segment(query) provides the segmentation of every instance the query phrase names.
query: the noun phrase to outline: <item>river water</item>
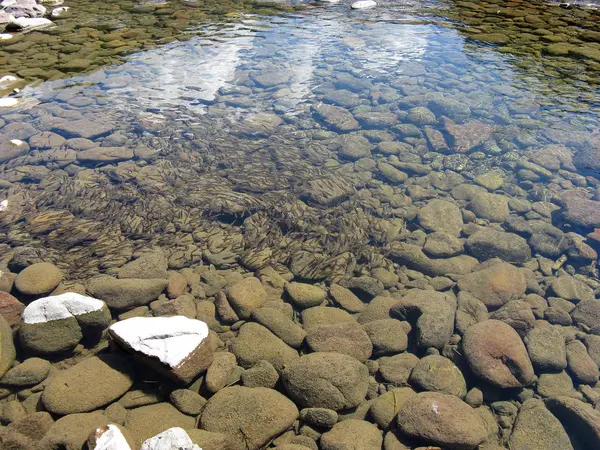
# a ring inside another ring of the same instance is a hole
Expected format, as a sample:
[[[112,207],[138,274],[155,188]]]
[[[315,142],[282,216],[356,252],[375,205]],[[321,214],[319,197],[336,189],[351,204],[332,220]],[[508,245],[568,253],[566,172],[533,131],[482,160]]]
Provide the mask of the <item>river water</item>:
[[[7,247],[24,247],[54,260],[75,279],[115,270],[141,247],[160,246],[169,253],[172,269],[207,262],[223,268],[241,264],[253,270],[266,265],[286,267],[302,278],[318,280],[340,276],[357,267],[390,266],[388,247],[417,229],[415,212],[432,198],[447,197],[453,187],[467,183],[515,198],[551,204],[552,213],[561,209],[560,194],[578,187],[593,196],[597,182],[595,168],[571,159],[597,143],[600,68],[600,39],[594,29],[600,16],[596,10],[531,2],[382,2],[374,9],[354,10],[342,2],[239,9],[224,15],[205,3],[131,4],[107,3],[92,24],[76,25],[92,6],[74,3],[70,16],[55,28],[26,34],[3,52],[8,62],[28,57],[44,45],[69,51],[38,67],[19,71],[29,81],[17,97],[17,106],[0,109],[2,140],[27,140],[29,150],[17,150],[0,165],[3,198],[9,199],[1,238]],[[164,21],[167,36],[150,36],[142,24]],[[111,56],[100,50],[83,60],[84,49],[122,49]],[[558,224],[555,218],[527,210],[527,221],[541,218]],[[120,6],[124,16],[110,14]],[[466,199],[454,199],[463,210]]]

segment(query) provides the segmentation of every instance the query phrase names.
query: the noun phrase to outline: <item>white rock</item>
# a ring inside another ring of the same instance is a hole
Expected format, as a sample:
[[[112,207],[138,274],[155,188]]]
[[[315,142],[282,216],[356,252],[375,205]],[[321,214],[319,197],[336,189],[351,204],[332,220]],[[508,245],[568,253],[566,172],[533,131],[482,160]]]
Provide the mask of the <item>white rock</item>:
[[[0,204],[0,211],[4,211],[7,210],[8,206],[8,200],[4,199],[6,200],[1,201]]]
[[[145,441],[142,445],[140,450],[202,450],[198,445],[194,444],[188,434],[182,428],[174,427],[167,430]]]
[[[175,316],[171,317],[135,317],[115,323],[108,329],[112,334],[125,343],[132,349],[145,355],[154,357],[164,364],[172,368],[179,366],[209,335],[209,328],[204,322],[182,316]]]
[[[106,305],[103,301],[76,293],[69,292],[59,295],[42,298],[34,301],[27,306],[24,310],[22,316],[24,323],[29,324],[41,323],[51,321],[63,319],[88,313],[101,310]]]
[[[10,143],[17,147],[23,145],[24,143],[24,141],[17,139],[14,139],[10,140]]]
[[[0,108],[5,108],[12,107],[16,106],[19,102],[20,101],[16,98],[12,97],[2,97],[4,98],[0,98]]]
[[[106,426],[95,429],[95,445],[94,450],[132,450],[121,431],[115,424],[110,424]]]
[[[377,4],[375,1],[371,0],[361,0],[351,4],[351,8],[354,9],[363,9],[375,7]]]
[[[13,38],[13,35],[8,33],[0,33],[0,40],[8,40]]]
[[[3,0],[0,4],[3,8],[17,4],[17,1],[15,0]]]
[[[53,24],[53,22],[48,19],[44,18],[32,18],[21,17],[13,19],[9,22],[9,26],[16,27],[23,29],[28,29],[45,27]]]
[[[7,75],[0,78],[0,84],[13,82],[18,80],[18,78],[14,76],[10,75]]]
[[[62,14],[70,9],[71,8],[64,6],[66,7],[61,7],[53,9],[53,10],[51,13],[51,17],[55,18],[60,16]]]
[[[40,3],[51,6],[58,6],[63,4],[64,2],[64,0],[41,0]]]

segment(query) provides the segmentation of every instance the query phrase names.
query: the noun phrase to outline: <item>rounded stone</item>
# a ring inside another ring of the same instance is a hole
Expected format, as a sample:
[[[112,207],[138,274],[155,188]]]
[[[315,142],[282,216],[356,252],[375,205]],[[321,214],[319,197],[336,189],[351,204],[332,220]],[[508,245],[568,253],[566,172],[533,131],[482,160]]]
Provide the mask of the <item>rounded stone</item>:
[[[422,392],[408,399],[401,407],[397,417],[398,425],[403,434],[443,447],[465,449],[475,449],[486,438],[488,433],[484,422],[480,415],[468,405],[455,396],[440,393],[428,392]]]
[[[286,292],[295,305],[301,308],[308,308],[320,305],[325,300],[326,294],[324,290],[317,286],[304,283],[291,282],[285,285]]]
[[[121,397],[133,385],[133,374],[131,365],[124,359],[115,355],[104,355],[100,357],[95,356],[85,360],[66,370],[58,372],[50,378],[42,396],[42,401],[46,410],[54,414],[63,415],[93,411]]]
[[[212,432],[224,433],[231,436],[238,445],[244,445],[247,450],[255,450],[261,448],[292,426],[299,413],[293,402],[275,390],[264,388],[250,388],[239,386],[233,386],[221,390],[210,399],[204,408],[200,421],[200,428]]]
[[[315,407],[339,410],[355,407],[364,400],[369,384],[369,375],[367,367],[354,358],[344,354],[327,352],[318,352],[303,356],[288,366],[282,373],[283,383],[290,396],[295,402],[303,407]]]
[[[382,435],[375,425],[363,420],[349,419],[337,423],[332,429],[321,436],[320,442],[322,450],[352,450],[356,449],[367,450],[380,450],[382,447]]]
[[[15,280],[15,286],[17,290],[23,294],[35,296],[47,294],[53,291],[59,285],[62,280],[62,274],[56,266],[50,263],[36,263],[26,268],[18,274]]]
[[[412,370],[409,381],[413,385],[422,390],[428,391],[439,392],[456,396],[462,398],[466,395],[467,389],[465,380],[459,368],[449,359],[438,355],[430,355],[421,359]]]
[[[532,365],[523,342],[515,330],[510,326],[503,322],[495,320],[485,320],[472,326],[465,332],[462,343],[463,352],[469,366],[476,376],[496,386],[503,388],[515,388],[529,385],[535,377]]]

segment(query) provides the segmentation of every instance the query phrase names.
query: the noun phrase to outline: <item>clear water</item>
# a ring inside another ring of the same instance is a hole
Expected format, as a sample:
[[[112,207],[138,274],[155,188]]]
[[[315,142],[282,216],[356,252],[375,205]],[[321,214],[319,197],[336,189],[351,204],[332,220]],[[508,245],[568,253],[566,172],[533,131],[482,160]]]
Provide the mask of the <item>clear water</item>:
[[[83,118],[111,125],[110,132],[91,139],[96,145],[129,149],[121,161],[77,161],[77,153],[56,153],[70,146],[63,143],[54,149],[35,150],[6,162],[0,172],[9,206],[3,219],[5,246],[31,246],[49,255],[74,278],[112,271],[127,261],[138,248],[157,245],[169,251],[172,269],[209,261],[220,267],[241,264],[252,269],[272,264],[290,267],[302,278],[319,279],[337,276],[359,265],[370,267],[389,264],[385,250],[402,235],[405,223],[410,223],[421,200],[406,194],[409,186],[433,187],[442,197],[453,186],[494,170],[505,179],[499,191],[531,200],[549,200],[556,192],[576,186],[563,177],[522,177],[517,163],[529,151],[560,142],[575,154],[581,142],[598,130],[600,101],[596,59],[546,56],[542,49],[550,43],[531,31],[556,27],[548,21],[531,26],[513,19],[508,30],[495,14],[478,11],[453,2],[380,2],[375,9],[354,11],[344,1],[336,4],[314,4],[274,15],[244,13],[211,19],[182,31],[185,39],[129,55],[123,63],[104,67],[87,74],[29,85],[20,93],[20,106],[0,111],[7,124],[26,122],[38,131],[60,131],[63,124]],[[442,112],[436,111],[434,123],[416,123],[409,113],[413,107],[428,107],[441,99],[453,100],[469,111],[466,117],[457,112],[456,123],[470,123],[485,137],[467,153],[459,153],[453,144],[440,151],[423,134],[427,129],[443,130]],[[317,113],[320,104],[340,105],[359,122],[348,132]],[[405,182],[393,182],[381,174],[376,165],[389,160],[420,164],[419,169],[404,169],[410,177]],[[582,10],[515,3],[512,9],[526,8],[549,19],[578,18]],[[346,136],[365,136],[371,155],[358,159],[342,155]],[[577,24],[567,21],[557,32],[573,33],[594,28],[598,17],[593,9]],[[406,146],[397,159],[377,151],[380,142],[404,142]],[[471,39],[478,32],[506,32],[509,42],[495,43]],[[596,181],[576,179],[592,190]],[[0,132],[4,140],[12,136],[4,127]]]

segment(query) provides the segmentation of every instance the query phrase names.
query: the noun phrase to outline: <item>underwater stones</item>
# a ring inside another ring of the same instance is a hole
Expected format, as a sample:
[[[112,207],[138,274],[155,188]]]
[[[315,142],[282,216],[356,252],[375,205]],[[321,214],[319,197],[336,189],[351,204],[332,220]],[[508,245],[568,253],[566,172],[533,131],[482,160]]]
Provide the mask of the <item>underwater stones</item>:
[[[315,352],[331,352],[333,351],[349,355],[364,363],[372,354],[373,346],[369,336],[356,320],[343,311],[341,311],[349,316],[341,319],[333,317],[331,320],[327,317],[315,324],[310,324],[305,322],[306,337],[306,341],[311,350]]]
[[[397,123],[399,118],[393,113],[389,112],[385,112],[369,111],[371,112],[359,113],[355,114],[354,116],[364,127],[369,128],[388,128]]]
[[[12,330],[4,318],[0,314],[0,378],[11,368],[16,356],[16,351],[13,340],[13,335]]]
[[[440,97],[429,102],[428,106],[432,112],[438,116],[446,116],[455,121],[463,122],[471,116],[471,108],[465,103],[450,98]]]
[[[394,243],[391,248],[390,253],[390,258],[399,264],[406,265],[408,268],[422,272],[427,275],[434,276],[445,276],[449,274],[456,274],[460,275],[469,273],[479,263],[476,259],[467,255],[460,255],[448,258],[433,259],[424,254],[420,246],[404,243]]]
[[[371,145],[365,137],[357,134],[351,134],[347,135],[344,135],[337,139],[336,146],[338,147],[338,151],[341,158],[354,161],[371,156]]]
[[[295,305],[303,309],[321,305],[325,299],[326,295],[325,291],[319,287],[305,283],[292,282],[285,285],[285,290]]]
[[[97,147],[82,151],[77,153],[77,160],[84,163],[110,163],[132,159],[135,156],[133,150],[125,147]]]
[[[252,277],[248,277],[237,283],[227,289],[227,297],[232,307],[241,319],[247,319],[251,317],[252,311],[259,308],[269,299],[266,291],[258,278]]]
[[[164,279],[169,278],[168,267],[168,260],[161,250],[154,252],[148,252],[143,254],[138,258],[126,264],[119,269],[116,276],[121,279],[129,278],[148,279]]]
[[[594,291],[585,283],[571,276],[565,274],[554,278],[550,286],[554,294],[560,297],[575,303],[582,301],[591,300],[595,299]]]
[[[339,89],[341,90],[336,90],[327,92],[323,98],[323,101],[342,107],[347,108],[354,108],[360,105],[361,103],[360,97],[356,94],[348,90],[344,89]]]
[[[318,117],[328,125],[332,127],[336,130],[342,132],[355,130],[359,128],[359,124],[358,122],[349,111],[341,107],[322,103],[315,106],[313,105],[312,109]]]
[[[65,370],[57,372],[50,377],[42,395],[42,401],[46,410],[54,414],[63,415],[92,411],[108,404],[122,396],[133,384],[133,368],[125,359],[115,355],[105,355],[100,357],[93,356]]]
[[[25,142],[19,139],[13,139],[7,141],[0,144],[0,163],[5,162],[24,155],[28,153],[31,147]]]
[[[455,327],[460,334],[463,334],[471,326],[477,323],[488,319],[488,311],[485,304],[465,290],[461,290],[458,294],[457,299],[457,309],[455,319]]]
[[[199,446],[195,444],[185,430],[179,427],[172,427],[143,442],[140,450],[202,450]],[[109,450],[122,450],[120,449],[106,449]]]
[[[414,107],[408,111],[408,120],[413,123],[419,125],[432,125],[438,122],[434,114],[428,109],[424,107]]]
[[[83,413],[71,414],[60,418],[52,424],[41,440],[37,444],[39,449],[48,449],[71,448],[75,449],[83,447],[90,434],[90,431],[98,428],[107,426],[109,421],[107,417],[100,411],[95,411],[90,413]]]
[[[510,438],[510,448],[516,450],[524,450],[532,448],[543,450],[573,450],[571,442],[564,428],[558,419],[547,409],[542,401],[537,399],[529,399],[523,403],[519,410]]]
[[[266,69],[255,75],[251,75],[251,79],[260,87],[265,88],[271,88],[279,85],[288,83],[291,77],[291,74],[285,71],[276,69],[268,70],[270,69]]]
[[[556,396],[545,400],[546,407],[552,412],[569,431],[570,438],[576,440],[575,448],[596,447],[600,446],[600,413],[590,405],[576,399],[564,396]]]
[[[407,174],[401,171],[392,165],[381,161],[377,162],[377,168],[380,174],[390,182],[399,184],[405,182],[408,178]]]
[[[23,294],[33,296],[47,294],[53,291],[59,285],[62,280],[62,275],[59,269],[54,265],[50,263],[36,263],[26,268],[18,274],[15,280],[15,285],[16,289]]]
[[[586,300],[579,303],[571,313],[571,316],[575,323],[591,328],[597,326],[600,321],[600,300]]]
[[[337,423],[328,431],[322,435],[319,441],[320,445],[323,450],[351,450],[357,448],[364,450],[380,450],[382,447],[382,436],[376,425],[364,420],[348,419]],[[356,2],[358,3],[368,2],[375,3],[371,0]]]
[[[535,327],[528,332],[524,340],[531,360],[534,367],[539,370],[546,371],[561,371],[567,367],[567,356],[564,336],[554,327]]]
[[[427,235],[427,239],[423,248],[424,253],[431,257],[436,257],[440,258],[456,256],[464,252],[464,245],[462,240],[452,235],[445,232],[434,232]]]
[[[320,205],[327,206],[338,203],[346,199],[355,193],[355,187],[348,181],[340,176],[330,176],[330,177],[311,180],[308,181],[301,195],[302,198],[312,203],[316,203]]]
[[[579,169],[583,171],[590,171],[597,174],[600,168],[600,164],[599,160],[600,156],[600,139],[596,137],[592,139],[587,139],[577,146],[577,150],[573,158],[573,164]]]
[[[455,396],[434,392],[423,392],[409,398],[401,407],[397,417],[397,422],[401,432],[408,436],[422,440],[428,443],[450,448],[474,449],[485,440],[488,433],[482,417],[471,407]]]
[[[190,430],[194,429],[196,420],[192,417],[182,413],[169,403],[162,402],[131,409],[127,414],[124,425],[127,430],[131,432],[138,441],[144,441],[172,427],[180,427]]]
[[[261,387],[251,388],[240,386],[233,386],[222,389],[212,397],[204,407],[200,420],[200,427],[206,431],[222,433],[231,436],[238,447],[254,450],[262,448],[273,439],[291,427],[299,414],[298,410],[293,402],[275,390]]]
[[[469,253],[481,261],[483,261],[494,258],[499,258],[507,262],[525,262],[531,259],[531,250],[525,239],[513,233],[503,232],[490,229],[486,229],[475,232],[467,240],[465,246]]]
[[[469,209],[475,213],[477,217],[489,220],[492,222],[503,222],[508,219],[510,212],[508,205],[508,198],[501,195],[482,192],[474,194],[468,206]]]
[[[31,148],[45,150],[43,149],[57,148],[64,144],[66,140],[65,138],[61,136],[51,132],[43,132],[36,135],[30,137],[28,142]]]
[[[53,131],[58,133],[67,138],[83,138],[92,140],[98,137],[109,134],[117,128],[113,124],[107,121],[84,119],[77,120],[63,122],[54,126]]]
[[[596,228],[600,227],[600,202],[579,197],[572,196],[565,201],[562,213],[565,220],[573,225],[583,227]]]
[[[447,118],[443,117],[442,119],[446,131],[450,137],[450,145],[454,147],[458,153],[468,153],[468,152],[489,140],[494,130],[494,127],[490,125],[475,121],[470,121],[464,124],[459,125]]]
[[[456,300],[452,295],[429,290],[412,289],[393,306],[390,311],[390,315],[401,320],[405,320],[413,324],[416,329],[416,343],[418,347],[424,350],[431,347],[442,349],[447,344],[454,329],[454,320],[456,308]]]
[[[435,129],[431,127],[424,127],[425,135],[429,144],[435,152],[442,153],[449,153],[450,149],[446,141],[444,135],[440,131]],[[448,157],[445,159],[452,158],[457,155],[452,155],[451,157]]]
[[[25,305],[18,300],[7,292],[0,291],[0,313],[8,323],[10,327],[14,329],[18,328]]]
[[[407,324],[395,319],[382,319],[369,322],[363,325],[363,329],[365,330],[371,341],[373,346],[373,353],[376,355],[393,354],[405,351],[408,347]]]
[[[424,391],[439,392],[463,398],[467,392],[466,383],[462,374],[456,365],[449,359],[439,355],[430,355],[421,359],[415,366],[410,374],[409,383],[419,389]]]
[[[459,236],[463,225],[462,215],[458,207],[453,203],[444,200],[434,199],[429,202],[423,207],[419,209],[418,216],[419,224],[426,230],[434,232],[446,232],[454,236]]]
[[[48,361],[34,357],[33,358],[29,358],[11,369],[0,378],[0,383],[4,385],[21,387],[26,386],[32,386],[42,382],[49,374],[51,367],[50,363]]]
[[[581,384],[595,385],[598,381],[599,371],[598,367],[589,355],[586,347],[582,342],[575,340],[570,342],[566,345],[566,349],[568,368],[569,371],[575,381]]]
[[[276,308],[265,307],[257,309],[253,313],[253,318],[259,323],[267,328],[291,347],[296,348],[300,348],[302,345],[306,336],[305,330],[299,325],[291,320],[290,317],[280,310]]]
[[[103,301],[72,292],[68,292],[60,295],[42,298],[31,303],[24,309],[19,330],[19,336],[21,344],[26,351],[36,354],[50,354],[66,352],[74,349],[84,336],[88,337],[98,337],[102,330],[109,325],[111,318],[107,305]]]
[[[463,337],[462,346],[467,363],[475,375],[483,380],[501,388],[515,388],[529,385],[535,378],[534,371],[526,349],[521,339],[514,329],[503,322],[495,320],[487,320],[478,323],[468,328]]]
[[[369,374],[366,366],[350,356],[338,353],[318,352],[305,355],[287,366],[282,373],[282,377],[285,388],[290,396],[295,402],[303,407],[313,408],[314,407],[331,409],[336,411],[355,407],[364,400],[369,384]]]
[[[461,291],[466,291],[470,293],[485,304],[488,309],[493,309],[498,308],[509,301],[517,299],[524,295],[527,287],[526,279],[521,270],[507,263],[499,263],[487,268],[460,277],[458,281],[458,286]]]
[[[128,309],[137,306],[145,305],[157,299],[160,294],[165,290],[168,284],[168,279],[136,279],[132,278],[124,279],[118,279],[111,276],[104,275],[90,279],[87,283],[87,289],[92,295],[105,301],[110,308],[121,309]]]
[[[298,359],[298,352],[274,334],[268,328],[253,322],[246,322],[239,330],[237,337],[232,340],[230,344],[230,350],[237,358],[239,364],[243,367],[248,368],[261,361],[269,361],[279,372],[287,365]]]
[[[118,345],[141,362],[151,367],[161,374],[179,383],[188,384],[209,367],[213,358],[213,350],[209,340],[209,332],[208,327],[204,322],[180,316],[170,317],[135,317],[115,323],[109,329],[110,336]]]
[[[364,310],[366,306],[352,291],[338,284],[332,284],[330,287],[329,294],[338,305],[345,310],[351,313],[356,313],[360,312]]]

